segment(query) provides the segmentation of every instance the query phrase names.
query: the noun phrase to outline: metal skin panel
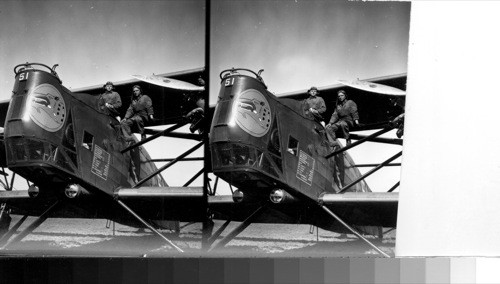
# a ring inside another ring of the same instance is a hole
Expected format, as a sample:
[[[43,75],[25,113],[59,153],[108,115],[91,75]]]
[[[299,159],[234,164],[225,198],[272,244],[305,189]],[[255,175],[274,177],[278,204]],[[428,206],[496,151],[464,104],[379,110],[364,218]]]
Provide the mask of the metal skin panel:
[[[315,200],[323,191],[334,192],[333,177],[332,171],[330,163],[318,155],[315,149],[322,149],[326,147],[322,144],[323,140],[320,133],[318,133],[313,129],[322,127],[321,125],[298,114],[284,105],[280,105],[279,117],[278,121],[283,122],[279,124],[282,138],[281,144],[283,149],[283,158],[286,176],[286,182],[293,190],[309,197]],[[296,176],[300,165],[300,151],[303,151],[302,155],[306,155],[314,160],[314,168],[312,174],[312,183],[308,184]],[[288,149],[290,136],[298,141],[298,149],[297,153],[292,154]]]

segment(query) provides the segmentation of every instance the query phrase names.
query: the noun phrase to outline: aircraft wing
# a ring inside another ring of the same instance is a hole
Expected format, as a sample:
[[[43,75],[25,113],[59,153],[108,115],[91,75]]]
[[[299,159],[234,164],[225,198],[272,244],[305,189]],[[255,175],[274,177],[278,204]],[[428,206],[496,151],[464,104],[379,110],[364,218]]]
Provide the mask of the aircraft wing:
[[[351,226],[367,226],[396,227],[398,200],[398,193],[349,192],[341,194],[325,194],[320,199],[320,204],[324,205]],[[320,208],[308,204],[291,204],[273,205],[269,204],[266,209],[266,213],[254,220],[257,223],[287,223],[291,224],[298,223],[310,224],[315,223],[322,224],[328,227],[333,221]],[[230,196],[208,196],[208,202],[209,206],[216,219],[229,219],[235,221],[243,221],[260,207],[268,202],[256,203],[235,203]]]
[[[337,92],[342,89],[346,91],[348,98],[352,100],[357,104],[359,113],[361,126],[353,129],[350,131],[378,129],[383,127],[404,111],[404,104],[405,100],[404,96],[385,95],[355,88],[342,84],[337,84],[318,88],[320,92],[319,96],[323,98],[326,104],[327,110],[323,115],[324,120],[328,122],[334,110],[336,104]],[[406,84],[407,78],[406,74],[400,74],[396,75],[363,80],[375,83],[393,87],[406,91]],[[300,100],[308,98],[307,89],[289,93],[280,94],[276,95],[281,98],[290,98]]]
[[[260,202],[238,203],[234,202],[231,195],[222,195],[218,196],[208,196],[208,206],[215,219],[224,220],[238,221],[240,222],[246,219],[260,208],[260,207],[265,206],[263,213],[257,216],[253,219],[253,222],[258,223],[263,223],[274,224],[278,223],[289,224],[297,224],[299,212],[303,209],[302,206],[289,205],[281,206],[270,206],[269,202]]]
[[[398,193],[372,192],[347,192],[342,194],[326,194],[320,197],[320,202],[329,209],[350,225],[363,226],[372,226],[395,227],[396,225],[398,202]]]
[[[17,200],[26,200],[30,198],[27,190],[21,190],[19,191],[0,191],[0,203],[5,202],[7,202]]]
[[[123,202],[143,218],[150,220],[164,220],[197,221],[202,220],[206,213],[206,203],[203,197],[203,187],[141,187],[139,188],[123,188],[115,191],[114,198]],[[70,218],[74,217],[81,218],[108,218],[113,215],[119,221],[124,221],[124,224],[130,224],[131,216],[124,211],[121,207],[111,199],[104,201],[97,201],[103,203],[95,203],[92,199],[86,200],[63,200],[58,210],[51,213],[51,217],[55,217]],[[39,216],[57,201],[57,197],[44,198],[41,196],[34,198],[29,197],[27,190],[15,190],[11,191],[0,191],[0,204],[6,203],[12,214],[34,216]],[[119,212],[117,217],[113,212]]]
[[[132,88],[135,84],[141,86],[143,93],[147,95],[152,99],[154,112],[155,121],[147,125],[148,126],[171,124],[177,123],[183,120],[183,116],[191,110],[195,108],[195,104],[187,100],[189,94],[193,94],[193,92],[200,92],[201,89],[183,90],[168,88],[137,79],[142,76],[137,76],[132,79],[119,82],[113,82],[116,91],[121,96],[122,104],[120,111],[121,117],[123,118],[131,102]],[[190,83],[185,85],[197,85],[199,78],[203,76],[204,72],[204,68],[198,68],[172,73],[154,75],[154,78],[163,77],[185,82]],[[97,96],[101,94],[104,90],[102,85],[96,85],[94,86],[70,90],[76,93],[85,93]],[[103,84],[107,80],[103,77]]]
[[[160,220],[195,221],[203,220],[206,215],[206,200],[203,194],[203,187],[141,187],[137,188],[122,188],[115,191],[114,198],[121,201],[131,208],[140,216],[146,219],[155,220]]]
[[[138,188],[124,188],[120,189],[115,192],[115,197],[125,200],[130,199],[159,199],[174,200],[184,198],[199,199],[203,198],[203,187],[140,187]]]
[[[7,203],[8,207],[13,210],[13,214],[36,216],[40,215],[44,211],[51,205],[55,202],[55,198],[37,198],[35,199],[30,197],[27,190],[23,190],[3,191],[3,189],[0,193],[0,204]]]

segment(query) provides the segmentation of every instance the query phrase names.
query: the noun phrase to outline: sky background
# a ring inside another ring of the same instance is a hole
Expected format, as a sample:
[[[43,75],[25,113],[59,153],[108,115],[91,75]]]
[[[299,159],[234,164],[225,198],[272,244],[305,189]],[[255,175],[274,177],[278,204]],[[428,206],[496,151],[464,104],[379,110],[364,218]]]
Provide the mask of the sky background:
[[[263,77],[271,92],[280,93],[307,89],[313,85],[320,87],[335,84],[338,79],[363,79],[405,73],[407,69],[410,3],[400,2],[296,1],[212,1],[211,17],[210,102],[214,105],[219,89],[219,74],[224,68],[241,67],[255,70],[264,69]],[[103,84],[108,80],[115,81],[129,80],[132,73],[145,75],[180,71],[204,66],[205,30],[205,1],[0,1],[0,88],[0,100],[9,99],[14,82],[13,66],[26,62],[39,62],[47,65],[60,64],[57,70],[66,88],[75,88]],[[383,161],[399,151],[401,146],[363,145],[350,152],[357,163],[374,163]],[[173,157],[192,146],[183,140],[163,141],[146,146],[153,158]],[[194,162],[173,166],[164,176],[171,185],[181,185],[202,167]],[[368,182],[375,191],[385,191],[399,179],[399,168],[392,167],[383,171],[378,178],[369,178]],[[164,149],[174,149],[171,153]]]
[[[217,83],[212,85],[211,96],[217,95],[213,88],[218,87],[218,76],[221,70],[233,67],[242,67],[255,70],[264,69],[263,77],[270,90],[278,94],[308,88],[312,85],[323,86],[335,84],[338,79],[372,78],[406,72],[408,48],[410,3],[398,2],[298,1],[214,1],[212,9],[212,28],[211,73],[218,75],[214,79]]]
[[[200,67],[204,66],[205,30],[205,2],[200,0],[194,1],[0,1],[0,91],[0,99],[9,99],[14,82],[13,66],[27,62],[38,62],[48,65],[59,64],[56,70],[59,74],[65,86],[69,88],[76,88],[99,84],[103,84],[107,81],[119,81],[131,79],[130,75],[135,74],[149,75],[153,73],[164,73]]]

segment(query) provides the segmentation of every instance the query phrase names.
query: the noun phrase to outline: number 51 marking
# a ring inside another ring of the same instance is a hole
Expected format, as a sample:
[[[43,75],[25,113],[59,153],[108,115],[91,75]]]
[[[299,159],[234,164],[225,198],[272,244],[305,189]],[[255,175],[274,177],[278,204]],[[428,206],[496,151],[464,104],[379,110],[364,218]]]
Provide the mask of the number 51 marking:
[[[27,73],[21,73],[19,76],[19,81],[23,81],[28,79],[29,75],[28,71]]]
[[[234,84],[235,78],[233,77],[231,78],[227,78],[225,81],[225,86],[232,86]]]

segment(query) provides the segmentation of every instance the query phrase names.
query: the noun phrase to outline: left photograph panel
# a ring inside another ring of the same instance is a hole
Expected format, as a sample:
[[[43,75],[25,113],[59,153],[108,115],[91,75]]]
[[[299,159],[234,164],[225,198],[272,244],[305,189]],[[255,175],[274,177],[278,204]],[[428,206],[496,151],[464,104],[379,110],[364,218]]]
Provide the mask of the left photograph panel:
[[[202,225],[207,218],[205,193],[203,188],[204,152],[203,143],[205,135],[203,117],[206,94],[205,89],[206,2],[201,0],[185,1],[0,1],[0,121],[1,125],[0,164],[0,255],[144,256],[144,252],[155,256],[201,249]],[[182,227],[194,223],[193,232]]]

